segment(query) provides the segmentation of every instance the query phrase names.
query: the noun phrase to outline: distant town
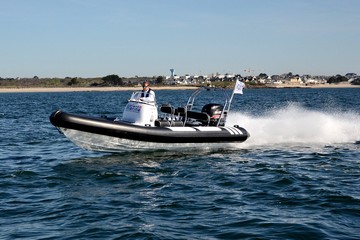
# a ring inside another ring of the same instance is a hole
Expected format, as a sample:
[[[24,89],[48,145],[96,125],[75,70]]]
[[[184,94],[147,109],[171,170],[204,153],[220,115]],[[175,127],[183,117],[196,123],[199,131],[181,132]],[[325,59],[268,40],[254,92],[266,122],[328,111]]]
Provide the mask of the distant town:
[[[207,83],[229,81],[234,81],[235,79],[239,79],[246,83],[254,85],[311,85],[330,84],[334,84],[338,83],[345,82],[355,85],[360,85],[360,77],[355,73],[348,73],[344,76],[340,75],[330,76],[317,76],[292,74],[290,71],[289,73],[278,75],[274,75],[270,76],[264,73],[260,73],[258,76],[247,75],[249,76],[242,76],[239,74],[218,74],[218,73],[207,76],[188,75],[182,76],[167,76],[166,79],[167,82],[173,82],[176,84],[185,85],[203,83]]]
[[[138,76],[130,77],[121,77],[115,74],[108,75],[103,77],[86,78],[76,77],[54,78],[40,78],[36,76],[29,78],[0,78],[0,88],[19,88],[42,87],[93,87],[126,86],[139,86],[144,81],[149,81],[154,85],[172,85],[191,86],[206,85],[221,86],[225,87],[231,85],[237,78],[246,83],[247,86],[260,87],[316,86],[345,83],[352,85],[360,85],[360,77],[355,73],[348,73],[344,75],[324,76],[298,75],[291,72],[279,75],[269,75],[262,73],[256,76],[252,75],[243,76],[235,73],[215,73],[208,75],[195,75],[188,74],[180,76],[175,74],[172,68],[168,76],[162,76],[142,77]]]

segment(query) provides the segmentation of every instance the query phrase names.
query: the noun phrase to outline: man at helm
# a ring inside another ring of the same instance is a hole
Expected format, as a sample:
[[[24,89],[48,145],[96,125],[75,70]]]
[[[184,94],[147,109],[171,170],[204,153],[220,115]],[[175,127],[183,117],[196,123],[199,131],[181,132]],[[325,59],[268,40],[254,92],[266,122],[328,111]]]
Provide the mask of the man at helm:
[[[141,93],[140,100],[147,102],[155,102],[155,92],[149,87],[149,83],[148,81],[144,81],[142,84],[143,89]]]

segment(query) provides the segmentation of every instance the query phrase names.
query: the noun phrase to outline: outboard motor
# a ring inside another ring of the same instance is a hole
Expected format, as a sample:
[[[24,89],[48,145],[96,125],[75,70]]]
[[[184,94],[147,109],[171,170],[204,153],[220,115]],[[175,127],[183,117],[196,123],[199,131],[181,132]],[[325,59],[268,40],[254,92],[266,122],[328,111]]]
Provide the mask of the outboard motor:
[[[156,102],[148,102],[140,100],[140,94],[142,94],[138,92],[134,92],[129,100],[129,101],[124,110],[122,120],[126,122],[132,123],[137,125],[148,126],[154,126],[155,121],[158,117],[158,112]]]
[[[217,126],[218,121],[221,120],[220,121],[219,127],[224,125],[223,119],[220,120],[220,118],[223,110],[223,106],[224,105],[211,103],[212,104],[207,104],[202,108],[202,112],[207,113],[210,117],[210,121],[209,125],[212,126]],[[222,117],[227,117],[225,116],[224,116]]]

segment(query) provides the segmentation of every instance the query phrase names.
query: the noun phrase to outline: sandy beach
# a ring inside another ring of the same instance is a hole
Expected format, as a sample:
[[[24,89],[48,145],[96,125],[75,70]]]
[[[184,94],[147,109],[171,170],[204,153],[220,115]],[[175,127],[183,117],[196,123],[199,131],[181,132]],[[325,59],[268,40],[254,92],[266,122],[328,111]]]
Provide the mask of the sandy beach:
[[[75,87],[53,88],[42,88],[39,87],[35,88],[0,88],[0,93],[22,92],[77,92],[96,91],[139,91],[143,88],[139,87]],[[186,86],[170,86],[168,87],[152,87],[153,90],[180,90],[195,89],[198,87]]]
[[[142,89],[141,87],[66,87],[50,88],[52,87],[46,88],[42,88],[39,87],[35,88],[0,88],[0,93],[24,92],[75,92],[98,91],[138,91]],[[348,83],[340,83],[336,84],[325,84],[303,85],[284,84],[276,85],[272,85],[267,87],[274,88],[360,88],[360,85],[352,85]],[[151,88],[154,90],[190,90],[198,88],[193,86],[165,86],[157,87],[155,86]]]
[[[277,88],[360,88],[360,85],[352,85],[348,83],[341,83],[337,84],[321,84],[307,85],[301,84],[303,85],[295,85],[285,84],[273,85],[270,87]]]

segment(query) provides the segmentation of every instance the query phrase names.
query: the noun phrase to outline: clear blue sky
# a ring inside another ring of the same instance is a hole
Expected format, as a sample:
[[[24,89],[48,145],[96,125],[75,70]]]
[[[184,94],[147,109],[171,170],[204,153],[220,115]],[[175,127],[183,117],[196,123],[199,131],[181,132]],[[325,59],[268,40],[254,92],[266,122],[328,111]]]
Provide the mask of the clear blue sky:
[[[176,0],[0,0],[0,77],[100,77],[111,74],[116,74],[122,77],[170,75],[169,69],[174,68],[177,75],[191,74],[232,73],[248,74],[243,71],[249,68],[255,76],[262,72],[272,75],[284,73],[322,75],[345,74],[349,72],[360,73],[360,0]]]

